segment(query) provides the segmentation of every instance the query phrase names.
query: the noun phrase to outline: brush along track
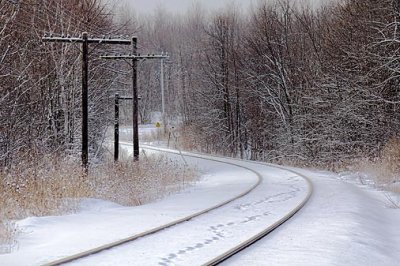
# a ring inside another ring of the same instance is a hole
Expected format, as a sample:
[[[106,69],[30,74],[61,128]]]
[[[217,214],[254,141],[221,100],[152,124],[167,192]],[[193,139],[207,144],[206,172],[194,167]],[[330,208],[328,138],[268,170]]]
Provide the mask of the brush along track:
[[[236,166],[248,170],[257,176],[258,180],[251,188],[238,195],[235,197],[225,201],[212,207],[167,224],[133,236],[93,249],[46,264],[44,265],[57,265],[73,261],[107,250],[138,239],[139,238],[152,234],[184,222],[221,207],[248,194],[261,183],[262,177],[258,172],[242,165],[226,161],[222,158],[215,159],[205,155],[200,155],[186,154],[185,152],[185,156],[208,160]],[[204,265],[213,265],[217,264],[255,242],[256,241],[273,230],[292,216],[306,203],[311,194],[311,184],[306,177],[308,187],[307,196],[292,211],[277,222],[250,239],[224,253],[223,254],[208,262]],[[182,153],[164,149],[159,149],[152,147],[146,147],[146,149],[156,150],[158,151],[183,155]],[[285,168],[271,165],[268,165],[271,167],[280,168],[300,176],[301,175]]]
[[[251,172],[257,176],[257,181],[255,184],[245,191],[232,198],[215,205],[211,207],[187,216],[183,218],[173,221],[164,225],[159,226],[149,230],[123,239],[82,252],[54,261],[44,264],[44,266],[48,266],[59,265],[70,262],[90,256],[95,254],[133,241],[145,236],[147,236],[187,221],[223,206],[246,195],[260,185],[262,178],[260,174],[253,170],[246,167],[235,165],[237,164],[222,161],[217,159],[213,159],[207,158],[206,160],[232,165],[245,169]],[[184,155],[190,157],[204,159],[203,157],[195,155]],[[163,152],[172,153],[176,154],[176,152],[170,151],[161,151]]]

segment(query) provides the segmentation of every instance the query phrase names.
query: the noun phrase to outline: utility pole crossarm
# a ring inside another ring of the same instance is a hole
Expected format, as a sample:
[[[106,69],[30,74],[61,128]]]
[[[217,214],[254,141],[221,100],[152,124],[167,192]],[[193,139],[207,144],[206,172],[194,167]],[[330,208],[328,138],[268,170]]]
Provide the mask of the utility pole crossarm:
[[[119,96],[119,99],[122,100],[131,100],[134,98],[127,96]],[[138,98],[140,98],[139,96]]]
[[[112,39],[108,38],[88,38],[87,41],[88,43],[107,44],[131,45],[132,40],[128,39],[120,39],[116,38]],[[83,38],[81,37],[75,37],[55,36],[57,37],[49,36],[45,36],[41,38],[43,42],[58,42],[79,43],[83,43]]]
[[[122,100],[131,100],[134,98],[130,96],[119,96],[119,99]],[[143,98],[140,96],[138,96],[138,100],[141,100]]]
[[[143,55],[139,55],[141,54],[135,55],[130,54],[128,55],[108,55],[100,56],[101,59],[119,59],[123,60],[128,59],[136,60],[151,59],[165,59],[170,57],[167,55],[162,54],[160,55],[153,54]]]
[[[44,36],[46,37],[42,37],[42,41],[45,42],[61,42],[78,43],[83,43],[83,39],[79,37],[50,37]]]

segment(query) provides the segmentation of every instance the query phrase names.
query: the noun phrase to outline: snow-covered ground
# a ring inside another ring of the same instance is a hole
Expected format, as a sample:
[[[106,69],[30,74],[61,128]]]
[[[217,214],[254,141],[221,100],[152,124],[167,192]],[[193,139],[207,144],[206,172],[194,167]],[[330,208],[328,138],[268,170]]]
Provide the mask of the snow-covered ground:
[[[353,179],[327,172],[299,169],[295,170],[311,178],[314,188],[313,195],[304,208],[286,223],[250,248],[230,259],[225,265],[399,265],[400,257],[400,209],[392,208],[384,192],[376,190],[371,186],[359,186]],[[32,217],[16,222],[21,230],[17,240],[18,245],[11,254],[0,254],[0,265],[38,265],[144,231],[219,203],[252,187],[257,181],[257,176],[251,171],[223,163],[196,158],[185,157],[189,164],[196,164],[202,172],[202,179],[193,186],[153,203],[135,207],[125,207],[109,202],[92,199],[83,201],[80,211],[75,214],[53,217]],[[303,179],[288,172],[249,162],[240,162],[239,164],[260,172],[264,179],[261,185],[249,194],[219,210],[194,219],[181,225],[142,239],[95,257],[89,257],[77,265],[199,265],[207,254],[217,253],[260,229],[279,217],[305,196],[307,186]],[[181,160],[180,156],[172,155],[176,160]],[[218,159],[233,162],[238,161],[229,159]]]
[[[400,223],[400,209],[388,208],[386,197],[382,193],[370,188],[362,188],[339,180],[340,177],[332,173],[297,169],[304,174],[312,178],[314,186],[314,193],[309,202],[298,214],[294,219],[290,220],[267,237],[259,241],[251,248],[244,251],[227,262],[226,265],[372,265],[399,265],[400,257],[400,231],[398,227]]]
[[[225,206],[193,219],[181,225],[173,227],[156,234],[138,240],[85,259],[77,261],[71,265],[201,265],[245,240],[278,221],[300,203],[307,196],[309,189],[307,181],[294,173],[272,167],[229,159],[217,158],[223,161],[238,164],[258,172],[263,179],[262,183],[247,195]],[[226,190],[222,188],[219,195],[225,194]],[[190,154],[183,152],[184,157]],[[205,156],[212,159],[215,157]],[[225,167],[221,164],[220,169]]]
[[[251,188],[258,180],[255,174],[247,170],[226,164],[198,159],[194,159],[198,167],[203,171],[202,179],[196,185],[162,200],[153,203],[135,207],[124,207],[108,202],[92,199],[85,200],[82,205],[82,209],[77,213],[63,216],[45,217],[33,217],[18,221],[17,225],[21,231],[17,240],[18,244],[13,253],[0,255],[0,265],[38,265],[93,248],[137,234],[189,215],[225,201]],[[192,163],[191,159],[187,158],[188,163]]]

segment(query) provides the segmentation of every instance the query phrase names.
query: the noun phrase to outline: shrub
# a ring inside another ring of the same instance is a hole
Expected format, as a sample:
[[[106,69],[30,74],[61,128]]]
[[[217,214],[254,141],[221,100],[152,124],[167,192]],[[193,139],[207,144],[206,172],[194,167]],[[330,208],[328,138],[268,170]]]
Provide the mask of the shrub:
[[[75,158],[47,157],[15,166],[0,173],[0,247],[5,243],[11,244],[16,231],[12,223],[8,222],[16,219],[20,219],[30,216],[36,216],[57,215],[76,211],[81,198],[95,198],[113,201],[123,205],[138,205],[164,196],[174,191],[178,191],[197,178],[196,170],[189,168],[178,162],[169,160],[166,156],[156,156],[154,157],[143,157],[139,162],[123,161],[116,163],[109,161],[103,164],[91,166],[87,175],[83,172],[79,162]]]

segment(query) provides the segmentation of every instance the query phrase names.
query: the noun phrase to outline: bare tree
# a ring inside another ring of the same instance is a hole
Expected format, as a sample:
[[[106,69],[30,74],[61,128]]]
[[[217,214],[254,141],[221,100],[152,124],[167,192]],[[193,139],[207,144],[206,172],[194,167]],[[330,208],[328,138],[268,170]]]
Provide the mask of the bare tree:
[[[74,2],[68,1],[49,1],[30,0],[28,1],[2,1],[0,8],[5,24],[2,23],[0,49],[2,55],[0,71],[2,87],[1,122],[2,126],[0,144],[2,150],[0,159],[3,166],[14,164],[38,154],[60,152],[71,150],[80,142],[79,130],[80,118],[80,74],[79,59],[80,55],[78,47],[73,45],[45,45],[40,41],[43,34],[56,33],[77,35],[84,31],[88,31],[94,34],[98,33],[100,28],[104,32],[112,32],[111,21],[103,6],[96,0]],[[92,78],[91,99],[92,111],[91,128],[103,125],[102,113],[107,107],[109,81],[111,77],[104,69],[99,60],[92,60]],[[92,152],[96,153],[100,149],[97,144],[100,136],[92,133]]]

